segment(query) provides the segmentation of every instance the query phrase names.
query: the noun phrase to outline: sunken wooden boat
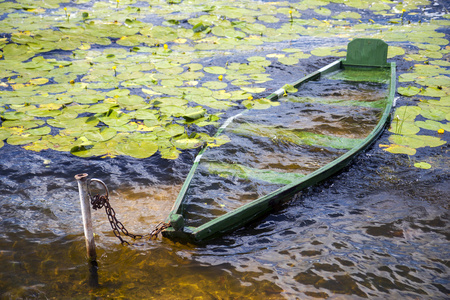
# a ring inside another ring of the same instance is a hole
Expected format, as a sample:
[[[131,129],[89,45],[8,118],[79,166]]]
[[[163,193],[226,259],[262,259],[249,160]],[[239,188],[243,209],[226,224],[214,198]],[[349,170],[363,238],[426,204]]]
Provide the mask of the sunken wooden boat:
[[[376,39],[356,39],[347,44],[347,59],[340,59],[278,90],[266,98],[272,101],[277,101],[281,104],[264,110],[248,109],[230,118],[218,129],[217,135],[227,135],[231,141],[219,147],[202,149],[197,156],[172,209],[165,221],[170,226],[162,232],[165,237],[176,240],[202,241],[232,231],[268,214],[301,190],[328,178],[349,164],[353,158],[370,146],[381,134],[389,119],[394,100],[396,77],[395,62],[387,62],[388,45],[384,41]]]

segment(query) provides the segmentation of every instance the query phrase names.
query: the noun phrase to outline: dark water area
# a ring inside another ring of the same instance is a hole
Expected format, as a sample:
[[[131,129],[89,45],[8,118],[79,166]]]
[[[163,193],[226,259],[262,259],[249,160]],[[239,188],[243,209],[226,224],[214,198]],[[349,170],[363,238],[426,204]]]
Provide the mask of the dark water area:
[[[6,146],[2,150],[1,171],[1,221],[0,262],[2,266],[0,290],[4,299],[31,298],[83,299],[88,297],[163,298],[173,299],[186,298],[186,294],[207,299],[232,298],[278,299],[283,298],[364,298],[443,299],[448,295],[449,231],[448,197],[450,184],[448,169],[448,157],[442,155],[449,147],[432,150],[429,154],[441,167],[431,171],[412,168],[407,157],[388,155],[376,146],[363,154],[347,169],[319,185],[305,190],[281,210],[233,233],[201,245],[182,244],[160,239],[129,247],[121,246],[111,232],[103,212],[94,212],[94,226],[97,239],[100,287],[90,289],[76,185],[72,175],[80,171],[87,171],[93,176],[105,180],[111,190],[113,205],[131,232],[145,233],[164,217],[189,167],[190,153],[173,162],[161,161],[155,158],[134,161],[129,159],[89,160],[48,152],[38,154]],[[385,133],[380,142],[388,138]]]

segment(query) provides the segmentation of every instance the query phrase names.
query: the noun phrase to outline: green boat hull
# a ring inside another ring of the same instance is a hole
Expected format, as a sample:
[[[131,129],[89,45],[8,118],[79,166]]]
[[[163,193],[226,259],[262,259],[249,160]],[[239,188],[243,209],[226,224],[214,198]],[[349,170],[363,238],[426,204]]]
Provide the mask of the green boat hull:
[[[354,70],[359,74],[366,72],[375,72],[382,70],[390,73],[386,101],[377,124],[369,134],[341,156],[307,175],[297,178],[291,182],[259,198],[195,227],[186,225],[185,215],[186,211],[186,197],[193,178],[196,172],[202,156],[209,149],[204,149],[198,154],[172,209],[165,221],[171,225],[162,232],[163,236],[175,240],[187,240],[194,242],[216,237],[241,227],[276,210],[284,203],[292,199],[293,195],[308,187],[316,184],[328,178],[351,163],[355,157],[366,149],[380,136],[389,120],[394,100],[396,80],[396,66],[394,62],[389,63],[386,61],[387,55],[387,44],[380,40],[372,39],[356,39],[348,44],[347,58],[338,60],[298,80],[290,85],[298,88],[307,82],[320,79],[324,75],[344,69]],[[283,97],[286,91],[282,88],[267,97],[269,100],[273,101]],[[230,118],[218,131],[217,135],[221,134],[234,118]]]

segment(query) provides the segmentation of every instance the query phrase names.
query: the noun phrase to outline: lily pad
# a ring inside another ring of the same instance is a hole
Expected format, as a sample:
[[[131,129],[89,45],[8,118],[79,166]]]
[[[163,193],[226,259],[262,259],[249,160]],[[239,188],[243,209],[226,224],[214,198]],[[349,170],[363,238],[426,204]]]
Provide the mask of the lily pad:
[[[422,135],[393,135],[388,139],[392,142],[398,145],[406,146],[411,148],[430,147],[437,147],[445,144],[446,142],[437,137]]]
[[[155,154],[158,149],[158,145],[154,142],[146,140],[143,141],[129,140],[127,142],[122,144],[118,144],[116,151],[120,154],[129,156],[140,159],[147,158]]]
[[[96,130],[88,131],[84,134],[85,137],[91,141],[96,142],[100,142],[109,140],[113,138],[117,133],[117,131],[111,128],[105,127],[100,128]]]
[[[417,87],[413,86],[410,86],[406,87],[400,87],[397,89],[398,93],[404,96],[408,96],[408,97],[416,95],[421,91],[421,89]]]
[[[414,165],[416,168],[425,169],[430,169],[432,167],[429,163],[423,162],[417,162],[419,163],[414,163]]]
[[[210,67],[205,67],[204,70],[206,72],[214,74],[226,74],[227,72],[227,70],[225,68],[217,66],[214,66]]]
[[[23,145],[27,144],[32,143],[40,139],[41,137],[37,135],[25,134],[23,135],[11,135],[11,136],[7,138],[7,143],[11,145]]]
[[[382,150],[395,154],[400,154],[415,155],[416,153],[416,149],[399,145],[394,144]]]

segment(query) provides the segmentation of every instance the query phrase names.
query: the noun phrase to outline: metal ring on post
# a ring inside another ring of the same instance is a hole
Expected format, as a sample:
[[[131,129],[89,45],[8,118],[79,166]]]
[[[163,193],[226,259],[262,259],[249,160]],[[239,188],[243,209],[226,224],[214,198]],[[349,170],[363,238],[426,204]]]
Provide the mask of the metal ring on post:
[[[103,186],[106,193],[106,197],[109,198],[109,193],[108,189],[106,185],[102,180],[94,178],[88,180],[87,185],[87,190],[89,198],[92,199],[92,197],[90,189],[90,183],[94,181],[99,183]]]

